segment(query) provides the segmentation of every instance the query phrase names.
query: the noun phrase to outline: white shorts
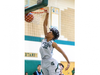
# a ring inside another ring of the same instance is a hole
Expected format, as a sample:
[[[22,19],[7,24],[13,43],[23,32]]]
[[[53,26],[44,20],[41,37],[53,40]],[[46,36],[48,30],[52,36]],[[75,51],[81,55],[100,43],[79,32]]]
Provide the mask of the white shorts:
[[[54,58],[51,58],[47,59],[42,59],[41,64],[42,69],[43,73],[43,75],[59,75],[60,73],[60,68],[58,67],[58,63]]]

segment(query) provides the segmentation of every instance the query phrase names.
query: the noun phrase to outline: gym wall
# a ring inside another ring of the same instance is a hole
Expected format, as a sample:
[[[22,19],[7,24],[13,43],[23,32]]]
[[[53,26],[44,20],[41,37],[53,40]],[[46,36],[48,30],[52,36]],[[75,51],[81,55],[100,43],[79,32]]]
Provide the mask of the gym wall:
[[[59,21],[61,34],[62,35],[66,38],[68,38],[68,41],[71,41],[75,42],[75,26],[74,19],[75,21],[74,17],[75,19],[74,15],[75,17],[74,12],[75,12],[74,5],[74,0],[48,0],[48,6],[46,7],[45,8],[50,11],[50,8],[53,7],[59,8],[60,12],[58,13],[60,13],[59,17],[60,19],[60,23]],[[26,56],[24,57],[25,63],[25,72],[27,72],[30,74],[28,75],[32,75],[33,72],[37,70],[36,68],[36,64],[37,66],[40,62],[41,64],[41,57],[39,51],[39,49],[41,45],[41,40],[37,41],[33,41],[25,40],[25,46],[24,46],[25,48],[24,53],[36,53],[38,54],[37,57],[26,57]],[[43,23],[45,16],[45,14],[40,18],[39,25],[36,25],[36,24],[32,22],[33,23],[29,23],[25,22],[25,36],[40,37],[43,35],[44,35],[43,28]],[[68,57],[70,62],[75,62],[75,46],[60,44],[58,44],[66,54]],[[59,62],[64,61],[66,61],[62,55],[56,50],[54,48],[53,57],[54,58]],[[48,30],[49,30],[50,25],[51,23],[50,24],[51,16],[50,18],[49,16]],[[49,15],[50,16],[52,14],[50,13]],[[35,17],[37,17],[36,15]],[[59,59],[58,57],[59,55]]]
[[[49,29],[49,28],[51,25],[50,21],[51,23],[51,12],[50,14],[51,11],[51,7],[54,7],[59,8],[60,12],[59,10],[59,16],[60,20],[59,18],[60,23],[59,21],[59,25],[60,31],[59,29],[60,33],[60,36],[63,36],[69,40],[67,41],[71,41],[75,42],[75,21],[74,23],[75,19],[75,15],[73,14],[75,14],[74,7],[74,0],[49,0],[48,7],[45,7],[49,12],[50,13],[49,16],[48,31]],[[44,35],[43,28],[43,22],[45,18],[45,14],[43,14],[43,16],[39,19],[39,23],[38,26],[35,22],[29,23],[25,22],[25,35],[32,36],[40,37]],[[39,18],[39,16],[35,16],[34,18]],[[35,10],[38,11],[40,10]]]

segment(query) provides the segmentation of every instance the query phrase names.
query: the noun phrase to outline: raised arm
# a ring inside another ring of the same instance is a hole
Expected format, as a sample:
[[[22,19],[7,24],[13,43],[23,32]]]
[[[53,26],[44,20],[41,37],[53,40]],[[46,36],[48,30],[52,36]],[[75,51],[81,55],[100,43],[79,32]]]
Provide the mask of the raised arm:
[[[68,58],[61,48],[54,42],[53,41],[52,45],[55,49],[61,53],[67,61],[68,63],[67,68],[66,66],[65,70],[69,70],[68,69],[70,65],[69,59]]]
[[[44,27],[44,34],[45,34],[45,36],[46,36],[47,33],[48,18],[49,14],[47,10],[44,11],[46,12],[46,16],[45,16],[45,19],[43,24],[43,27]],[[45,37],[45,38],[47,38]]]

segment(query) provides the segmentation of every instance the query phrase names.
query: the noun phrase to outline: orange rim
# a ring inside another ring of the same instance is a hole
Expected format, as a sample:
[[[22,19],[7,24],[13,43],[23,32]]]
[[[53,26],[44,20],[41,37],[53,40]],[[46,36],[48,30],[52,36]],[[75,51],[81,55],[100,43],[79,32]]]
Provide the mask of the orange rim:
[[[44,8],[40,8],[42,10],[46,10]]]
[[[30,13],[40,14],[45,12],[32,12]],[[45,10],[47,9],[41,8],[39,9],[41,10]],[[29,7],[27,6],[26,6],[25,9]]]
[[[26,6],[25,9],[29,7],[27,6]]]
[[[32,12],[30,13],[40,14],[45,12]]]
[[[45,12],[32,12],[30,13],[40,14]],[[41,8],[39,9],[41,10],[45,10],[47,9]]]

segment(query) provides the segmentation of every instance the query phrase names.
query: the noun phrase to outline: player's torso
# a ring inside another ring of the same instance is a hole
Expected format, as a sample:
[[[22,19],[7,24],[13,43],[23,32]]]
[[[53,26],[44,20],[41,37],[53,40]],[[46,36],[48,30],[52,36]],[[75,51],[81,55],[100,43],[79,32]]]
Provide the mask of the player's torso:
[[[53,57],[52,56],[53,49],[52,44],[53,41],[52,40],[48,42],[46,41],[48,40],[44,39],[41,44],[40,50],[41,58],[43,59],[47,58],[45,59],[49,58]]]

